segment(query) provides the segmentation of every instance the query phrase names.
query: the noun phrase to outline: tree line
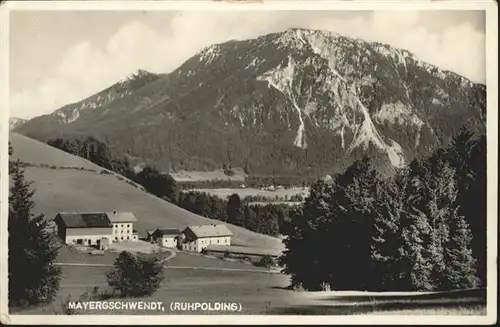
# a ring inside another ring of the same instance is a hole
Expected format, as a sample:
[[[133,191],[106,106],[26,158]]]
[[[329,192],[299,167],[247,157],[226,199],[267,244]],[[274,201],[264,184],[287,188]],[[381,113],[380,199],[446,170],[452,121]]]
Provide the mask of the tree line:
[[[292,284],[314,291],[326,286],[333,290],[409,290],[430,291],[472,288],[486,285],[486,136],[474,138],[472,133],[462,128],[448,147],[437,150],[426,158],[413,160],[409,166],[399,170],[390,178],[384,178],[372,167],[369,157],[356,161],[345,172],[335,175],[333,184],[315,183],[302,207],[294,211],[284,226],[286,251],[280,260],[286,274],[292,275]]]
[[[47,144],[69,153],[86,159],[102,167],[118,173],[143,186],[149,192],[159,197],[172,202],[176,202],[177,188],[175,179],[169,174],[162,173],[152,166],[145,166],[138,172],[136,172],[126,157],[117,157],[112,155],[107,145],[103,142],[91,136],[84,138],[73,138],[67,139],[59,138],[47,141]]]
[[[137,174],[126,156],[120,157],[112,154],[107,144],[92,136],[84,137],[58,138],[47,141],[47,144],[71,154],[84,158],[102,167],[113,171],[139,183]],[[253,187],[258,188],[272,185],[276,186],[280,185],[286,188],[297,186],[301,186],[305,187],[311,184],[315,180],[310,178],[298,176],[279,176],[281,175],[267,176],[254,175],[246,177],[244,181],[228,180],[186,181],[177,182],[175,185],[167,185],[168,188],[178,191],[193,189],[216,188],[239,188],[242,184],[248,187]],[[154,167],[147,165],[141,170],[147,169],[147,176],[162,179],[174,180],[170,174],[161,173]],[[230,168],[224,170],[225,174],[229,176],[234,173]],[[148,184],[156,184],[152,179],[148,179]],[[165,184],[165,181],[158,181],[158,185]],[[170,194],[164,195],[170,199]],[[172,193],[168,189],[167,193]],[[159,193],[157,189],[155,193]]]
[[[179,193],[177,205],[193,213],[209,218],[226,222],[260,233],[273,236],[277,236],[282,233],[285,222],[289,217],[292,207],[288,205],[270,203],[265,205],[248,204],[241,200],[238,194],[232,194],[227,200],[204,192],[189,191]]]

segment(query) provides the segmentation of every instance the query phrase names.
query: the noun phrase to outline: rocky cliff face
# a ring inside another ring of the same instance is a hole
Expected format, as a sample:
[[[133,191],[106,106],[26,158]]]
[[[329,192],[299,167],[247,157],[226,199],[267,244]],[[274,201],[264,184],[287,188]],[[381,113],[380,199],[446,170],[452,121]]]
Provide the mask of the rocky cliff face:
[[[126,152],[137,160],[156,164],[165,169],[214,169],[223,165],[242,166],[255,172],[308,173],[333,172],[364,155],[370,155],[383,167],[398,167],[448,141],[461,126],[466,124],[476,132],[485,132],[486,89],[484,85],[475,84],[463,77],[421,61],[410,52],[378,43],[371,43],[324,31],[297,29],[290,29],[284,32],[266,35],[252,40],[226,42],[205,48],[170,74],[158,75],[146,72],[77,103],[66,106],[49,115],[36,118],[18,128],[19,132],[41,139],[67,134],[91,134],[108,142],[119,152]]]

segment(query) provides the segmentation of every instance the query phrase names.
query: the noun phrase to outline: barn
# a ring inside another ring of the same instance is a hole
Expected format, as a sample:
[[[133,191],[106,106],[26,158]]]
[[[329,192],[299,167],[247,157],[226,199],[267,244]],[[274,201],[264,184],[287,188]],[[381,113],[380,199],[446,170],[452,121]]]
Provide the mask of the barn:
[[[60,213],[54,218],[54,222],[57,226],[57,231],[59,236],[65,243],[69,244],[94,245],[99,246],[101,242],[101,239],[108,239],[107,243],[111,243],[113,232],[113,225],[105,213]]]
[[[95,212],[89,213],[69,212],[65,212],[57,214],[53,221],[57,227],[57,233],[66,244],[99,245],[102,238],[108,239],[107,244],[114,242],[118,242],[127,240],[134,241],[138,240],[137,232],[133,229],[133,225],[137,220],[134,214],[129,212],[120,212],[115,211],[111,212]]]

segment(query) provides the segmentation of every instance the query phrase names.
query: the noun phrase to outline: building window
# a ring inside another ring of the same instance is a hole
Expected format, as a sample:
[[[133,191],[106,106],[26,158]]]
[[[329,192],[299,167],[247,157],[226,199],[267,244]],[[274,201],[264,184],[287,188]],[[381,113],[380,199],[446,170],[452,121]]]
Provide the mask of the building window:
[[[128,239],[130,239],[128,235],[127,238]]]
[[[123,238],[125,237],[121,236],[121,240],[125,239]]]
[[[118,240],[118,237],[115,237],[115,240]]]
[[[217,243],[219,244],[219,239],[217,239]]]

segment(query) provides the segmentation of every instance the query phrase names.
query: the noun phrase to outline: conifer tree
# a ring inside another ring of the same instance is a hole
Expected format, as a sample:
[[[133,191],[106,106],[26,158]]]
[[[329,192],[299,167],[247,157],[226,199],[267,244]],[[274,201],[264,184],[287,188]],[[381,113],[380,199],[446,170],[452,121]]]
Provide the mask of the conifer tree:
[[[293,210],[290,214],[290,220],[282,226],[285,237],[283,242],[286,246],[284,253],[279,259],[280,264],[284,266],[283,272],[291,276],[293,286],[300,284],[306,289],[318,289],[322,281],[328,281],[330,278],[329,266],[325,264],[324,256],[331,253],[326,249],[331,249],[329,246],[330,240],[325,236],[330,236],[329,230],[325,226],[327,221],[331,218],[328,204],[330,196],[328,187],[322,183],[316,183],[311,186],[309,195],[305,200],[304,207]]]
[[[477,287],[480,281],[476,274],[475,264],[477,259],[474,259],[470,245],[471,239],[471,233],[469,227],[464,218],[458,212],[458,210],[454,210],[453,214],[450,217],[449,225],[450,229],[450,238],[446,244],[444,254],[445,268],[442,275],[440,288],[444,290],[465,289],[473,288]]]
[[[372,266],[371,271],[371,288],[377,290],[403,290],[408,287],[405,275],[406,272],[403,265],[403,242],[400,225],[405,208],[406,191],[408,172],[406,169],[398,171],[398,174],[380,183],[377,189],[375,215],[373,223],[373,229],[371,249],[371,261]]]
[[[331,204],[332,210],[331,214],[334,220],[332,228],[336,236],[335,247],[330,247],[338,253],[339,261],[334,269],[336,277],[331,279],[338,285],[331,285],[332,289],[344,288],[351,289],[367,289],[371,287],[371,251],[373,223],[375,214],[376,190],[379,179],[377,172],[372,168],[369,157],[364,157],[363,159],[355,162],[341,175],[337,179],[335,183],[335,195]]]
[[[253,208],[247,205],[246,204],[244,210],[245,224],[245,228],[246,228],[252,231],[256,231],[257,229],[257,217],[256,213]]]
[[[31,210],[35,207],[32,198],[34,191],[30,189],[31,183],[26,181],[21,163],[17,161],[12,168],[12,185],[9,200],[9,215],[8,219],[9,243],[8,249],[9,253],[8,260],[9,302],[10,306],[25,306],[52,302],[58,290],[61,270],[53,264],[58,252],[58,248],[52,236],[46,230],[47,223],[42,214],[33,215]]]
[[[415,290],[428,291],[433,289],[432,278],[432,264],[429,260],[426,251],[429,241],[431,229],[428,218],[420,208],[422,201],[422,197],[425,196],[425,184],[420,178],[425,171],[425,167],[424,163],[418,160],[414,160],[410,165],[410,173],[408,177],[407,190],[407,195],[400,221],[401,237],[403,242],[401,250],[402,256],[400,266],[404,272],[402,282],[406,287],[407,290]]]
[[[441,284],[441,280],[446,265],[444,258],[445,245],[449,237],[449,221],[454,214],[457,208],[455,187],[456,183],[454,171],[444,159],[444,152],[439,150],[427,160],[428,169],[422,179],[425,190],[424,195],[420,200],[420,207],[427,218],[431,229],[427,246],[426,253],[429,261],[432,265],[432,279],[433,289],[439,289]]]
[[[235,193],[230,196],[228,200],[226,209],[227,213],[228,222],[239,226],[243,226],[244,224],[244,216],[243,214],[241,200],[238,194]]]

